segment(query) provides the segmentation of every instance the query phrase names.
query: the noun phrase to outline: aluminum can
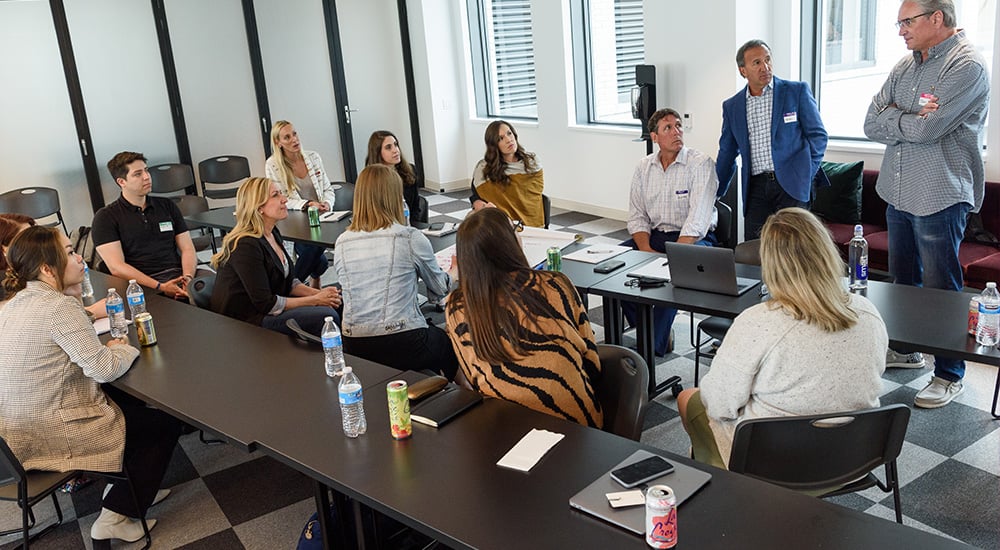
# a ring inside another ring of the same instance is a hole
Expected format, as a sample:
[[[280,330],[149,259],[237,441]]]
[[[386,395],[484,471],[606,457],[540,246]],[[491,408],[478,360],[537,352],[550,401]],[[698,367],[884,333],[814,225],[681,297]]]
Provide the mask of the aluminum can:
[[[656,485],[648,488],[645,495],[646,509],[645,529],[647,546],[658,549],[667,549],[674,548],[677,543],[677,528],[676,499],[673,491],[670,487],[663,485]]]
[[[316,227],[320,226],[319,211],[318,207],[314,206],[309,206],[307,210],[309,223],[310,227]]]
[[[554,246],[547,249],[546,265],[546,269],[550,271],[561,271],[561,248]]]
[[[412,428],[409,399],[407,393],[407,381],[399,380],[387,383],[388,408],[392,437],[397,440],[409,438],[412,434]]]
[[[968,333],[973,336],[976,336],[979,316],[979,306],[981,302],[981,297],[978,295],[973,295],[970,300],[968,318]]]
[[[151,314],[147,312],[136,315],[133,321],[137,328],[138,337],[139,343],[143,346],[148,346],[155,345],[157,342],[155,330]]]

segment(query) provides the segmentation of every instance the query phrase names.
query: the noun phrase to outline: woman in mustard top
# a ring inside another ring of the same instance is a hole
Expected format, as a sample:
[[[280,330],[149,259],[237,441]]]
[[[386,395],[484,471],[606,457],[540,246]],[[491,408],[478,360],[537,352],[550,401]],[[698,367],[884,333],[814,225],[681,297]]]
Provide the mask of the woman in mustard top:
[[[542,202],[544,179],[542,167],[535,154],[526,151],[518,141],[516,130],[506,121],[498,120],[491,123],[485,131],[484,139],[486,146],[484,157],[475,167],[472,180],[470,201],[475,211],[485,207],[498,207],[514,219],[534,227],[544,227],[544,214]]]

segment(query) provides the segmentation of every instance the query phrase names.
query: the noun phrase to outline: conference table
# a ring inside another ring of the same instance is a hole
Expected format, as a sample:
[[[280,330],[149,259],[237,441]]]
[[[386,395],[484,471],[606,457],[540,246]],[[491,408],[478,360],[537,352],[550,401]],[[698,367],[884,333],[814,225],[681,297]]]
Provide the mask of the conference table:
[[[319,227],[309,226],[307,213],[289,209],[287,218],[278,222],[277,227],[284,239],[296,242],[321,245],[330,248],[334,247],[337,238],[347,229],[351,219],[350,214],[337,222],[321,222]],[[223,207],[185,216],[185,222],[194,227],[207,227],[220,230],[224,233],[232,230],[236,223],[234,207]]]
[[[414,380],[418,373],[402,372],[348,355],[347,359],[364,384],[368,432],[353,440],[343,435],[335,380],[325,376],[320,350],[302,346],[292,338],[151,293],[146,304],[155,321],[158,343],[144,349],[130,370],[113,385],[189,423],[246,450],[259,450],[310,477],[324,488],[316,493],[322,511],[327,486],[338,495],[338,505],[351,498],[360,508],[382,513],[453,548],[646,548],[643,539],[569,507],[569,498],[636,450],[644,449],[713,473],[713,480],[679,509],[679,541],[688,548],[777,547],[811,548],[856,547],[967,548],[962,544],[736,474],[717,469],[595,429],[588,428],[500,400],[488,399],[440,429],[415,424],[412,438],[396,442],[390,435],[385,383],[396,378]],[[499,468],[495,462],[532,428],[549,430],[566,436],[528,473]],[[347,534],[347,507],[338,506],[339,547],[368,545],[364,531]],[[94,285],[99,297],[109,284],[124,291],[125,281],[94,273]]]

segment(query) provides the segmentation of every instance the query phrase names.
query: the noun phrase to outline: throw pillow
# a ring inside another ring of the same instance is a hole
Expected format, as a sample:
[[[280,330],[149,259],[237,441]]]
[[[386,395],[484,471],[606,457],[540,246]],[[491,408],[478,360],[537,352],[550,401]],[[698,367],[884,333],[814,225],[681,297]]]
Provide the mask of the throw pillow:
[[[812,208],[812,212],[830,222],[848,224],[856,224],[861,222],[862,177],[864,166],[863,161],[851,163],[836,163],[823,161],[820,166],[832,184],[828,187],[814,187]]]

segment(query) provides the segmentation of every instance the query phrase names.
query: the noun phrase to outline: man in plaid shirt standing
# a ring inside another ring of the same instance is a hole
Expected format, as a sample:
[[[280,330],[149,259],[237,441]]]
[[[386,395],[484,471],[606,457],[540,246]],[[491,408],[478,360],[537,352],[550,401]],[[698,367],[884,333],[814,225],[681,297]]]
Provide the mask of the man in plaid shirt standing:
[[[896,283],[954,290],[963,288],[963,273],[958,254],[969,211],[978,211],[983,201],[985,176],[980,147],[980,137],[988,111],[989,87],[986,62],[957,26],[953,1],[949,0],[904,1],[899,8],[896,26],[912,54],[898,62],[880,91],[874,96],[865,120],[865,134],[871,139],[886,145],[876,190],[888,204],[886,215],[889,234],[889,270]],[[943,407],[963,391],[964,361],[936,356],[934,377],[915,397],[915,406],[926,408]],[[924,360],[908,362],[919,367]]]

